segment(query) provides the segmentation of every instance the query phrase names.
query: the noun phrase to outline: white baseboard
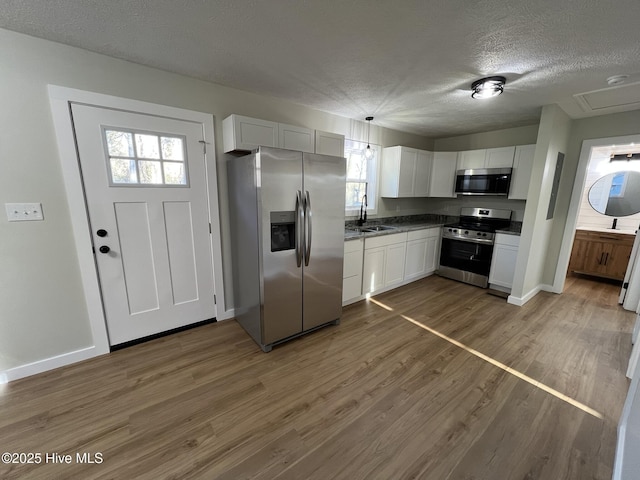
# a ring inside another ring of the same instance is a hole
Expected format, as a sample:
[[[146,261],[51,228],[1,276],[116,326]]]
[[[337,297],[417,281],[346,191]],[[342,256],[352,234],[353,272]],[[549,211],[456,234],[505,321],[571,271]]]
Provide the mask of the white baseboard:
[[[542,285],[538,285],[522,297],[517,297],[510,294],[506,302],[517,306],[522,306],[532,299],[534,297],[541,291],[545,291],[555,293],[552,285],[544,285],[540,284]]]
[[[0,384],[41,373],[95,357],[99,355],[98,351],[95,346],[85,348],[48,358],[16,367],[0,372]]]
[[[216,321],[222,321],[232,319],[235,317],[235,308],[231,308],[226,310],[222,313],[218,314],[216,318]]]

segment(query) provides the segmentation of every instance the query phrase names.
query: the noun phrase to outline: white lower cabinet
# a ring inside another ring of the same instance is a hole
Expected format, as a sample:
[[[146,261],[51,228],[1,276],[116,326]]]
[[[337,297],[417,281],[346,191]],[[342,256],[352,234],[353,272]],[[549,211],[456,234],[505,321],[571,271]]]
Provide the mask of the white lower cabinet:
[[[440,227],[429,228],[402,233],[387,235],[365,239],[364,245],[362,285],[362,295],[370,294],[391,289],[429,275],[435,272],[438,263],[441,231]]]
[[[490,287],[501,291],[510,292],[513,284],[514,275],[519,246],[520,237],[516,235],[503,234],[497,233],[495,238],[489,278]]]
[[[438,257],[441,232],[439,227],[413,231],[408,232],[408,236],[405,261],[405,266],[404,281],[410,281],[415,280],[432,273],[436,270],[438,263]]]
[[[363,294],[367,294],[398,284],[402,283],[404,276],[404,267],[407,237],[407,232],[386,235],[365,239],[364,252],[363,281]]]
[[[364,245],[364,239],[360,239],[352,240],[345,242],[344,249],[343,278],[343,289],[342,298],[343,304],[349,303],[351,300],[358,299],[362,294],[363,253]]]

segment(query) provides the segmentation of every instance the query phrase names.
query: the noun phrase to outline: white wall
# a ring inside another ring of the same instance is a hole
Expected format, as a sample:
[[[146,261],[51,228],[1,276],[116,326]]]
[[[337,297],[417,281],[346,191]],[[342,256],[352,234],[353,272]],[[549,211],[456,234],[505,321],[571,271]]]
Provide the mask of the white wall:
[[[496,148],[517,145],[522,145],[535,144],[537,140],[538,128],[538,124],[504,129],[487,132],[464,135],[459,136],[435,139],[434,144],[434,151],[457,151],[490,148]]]
[[[223,241],[224,281],[228,297],[231,292],[228,217],[225,161],[228,155],[222,154],[222,120],[231,113],[235,113],[344,134],[352,138],[363,133],[362,123],[273,98],[257,95],[142,66],[0,29],[0,65],[4,66],[0,81],[3,103],[0,125],[3,133],[0,148],[3,170],[0,180],[0,204],[15,202],[42,202],[45,218],[44,222],[8,223],[3,212],[0,216],[0,379],[3,371],[91,346],[91,337],[67,203],[47,93],[47,85],[52,84],[210,113],[215,116],[216,144]],[[426,138],[375,127],[371,131],[371,141],[385,146],[403,145],[432,150],[433,142]]]
[[[542,288],[548,287],[544,280],[544,273],[551,237],[552,229],[555,223],[563,222],[563,218],[555,213],[552,219],[546,219],[558,155],[559,151],[566,155],[571,127],[571,120],[557,105],[543,107],[536,148],[529,192],[524,217],[515,275],[510,301],[517,303],[524,303]]]

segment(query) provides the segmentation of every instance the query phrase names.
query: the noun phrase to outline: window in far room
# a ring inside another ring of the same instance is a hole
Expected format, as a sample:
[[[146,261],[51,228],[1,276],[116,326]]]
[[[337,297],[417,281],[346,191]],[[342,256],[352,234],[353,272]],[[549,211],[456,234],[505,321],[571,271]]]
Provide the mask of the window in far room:
[[[365,156],[366,143],[347,139],[345,142],[345,156],[347,160],[346,187],[346,201],[345,212],[347,216],[354,216],[359,214],[365,193],[367,196],[367,213],[376,213],[377,209],[376,201],[378,168],[381,146],[370,144],[371,150],[373,154],[371,158],[367,160]]]

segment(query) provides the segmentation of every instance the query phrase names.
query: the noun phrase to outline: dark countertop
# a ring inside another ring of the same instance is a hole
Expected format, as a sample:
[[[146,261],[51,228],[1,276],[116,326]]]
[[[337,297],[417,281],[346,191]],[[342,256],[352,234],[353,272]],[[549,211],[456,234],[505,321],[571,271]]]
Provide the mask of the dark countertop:
[[[415,216],[392,217],[386,218],[377,218],[367,222],[363,227],[358,227],[355,221],[349,221],[345,222],[345,241],[361,238],[367,238],[411,231],[434,227],[440,227],[445,224],[454,222],[457,218],[438,215],[417,215]],[[395,227],[393,229],[376,232],[362,232],[357,229],[361,228],[372,227],[378,225],[383,225]]]
[[[345,241],[393,234],[434,227],[440,227],[446,224],[455,223],[459,220],[458,217],[439,215],[428,215],[403,216],[399,217],[378,218],[367,221],[363,227],[358,227],[355,221],[352,220],[345,222]],[[510,226],[496,231],[498,233],[513,235],[521,235],[522,222],[512,221]],[[393,229],[376,232],[361,232],[359,228],[373,227],[377,225],[383,225],[396,227]]]
[[[496,230],[496,234],[497,233],[513,235],[521,236],[522,222],[512,221],[510,226],[506,228],[498,230]]]

